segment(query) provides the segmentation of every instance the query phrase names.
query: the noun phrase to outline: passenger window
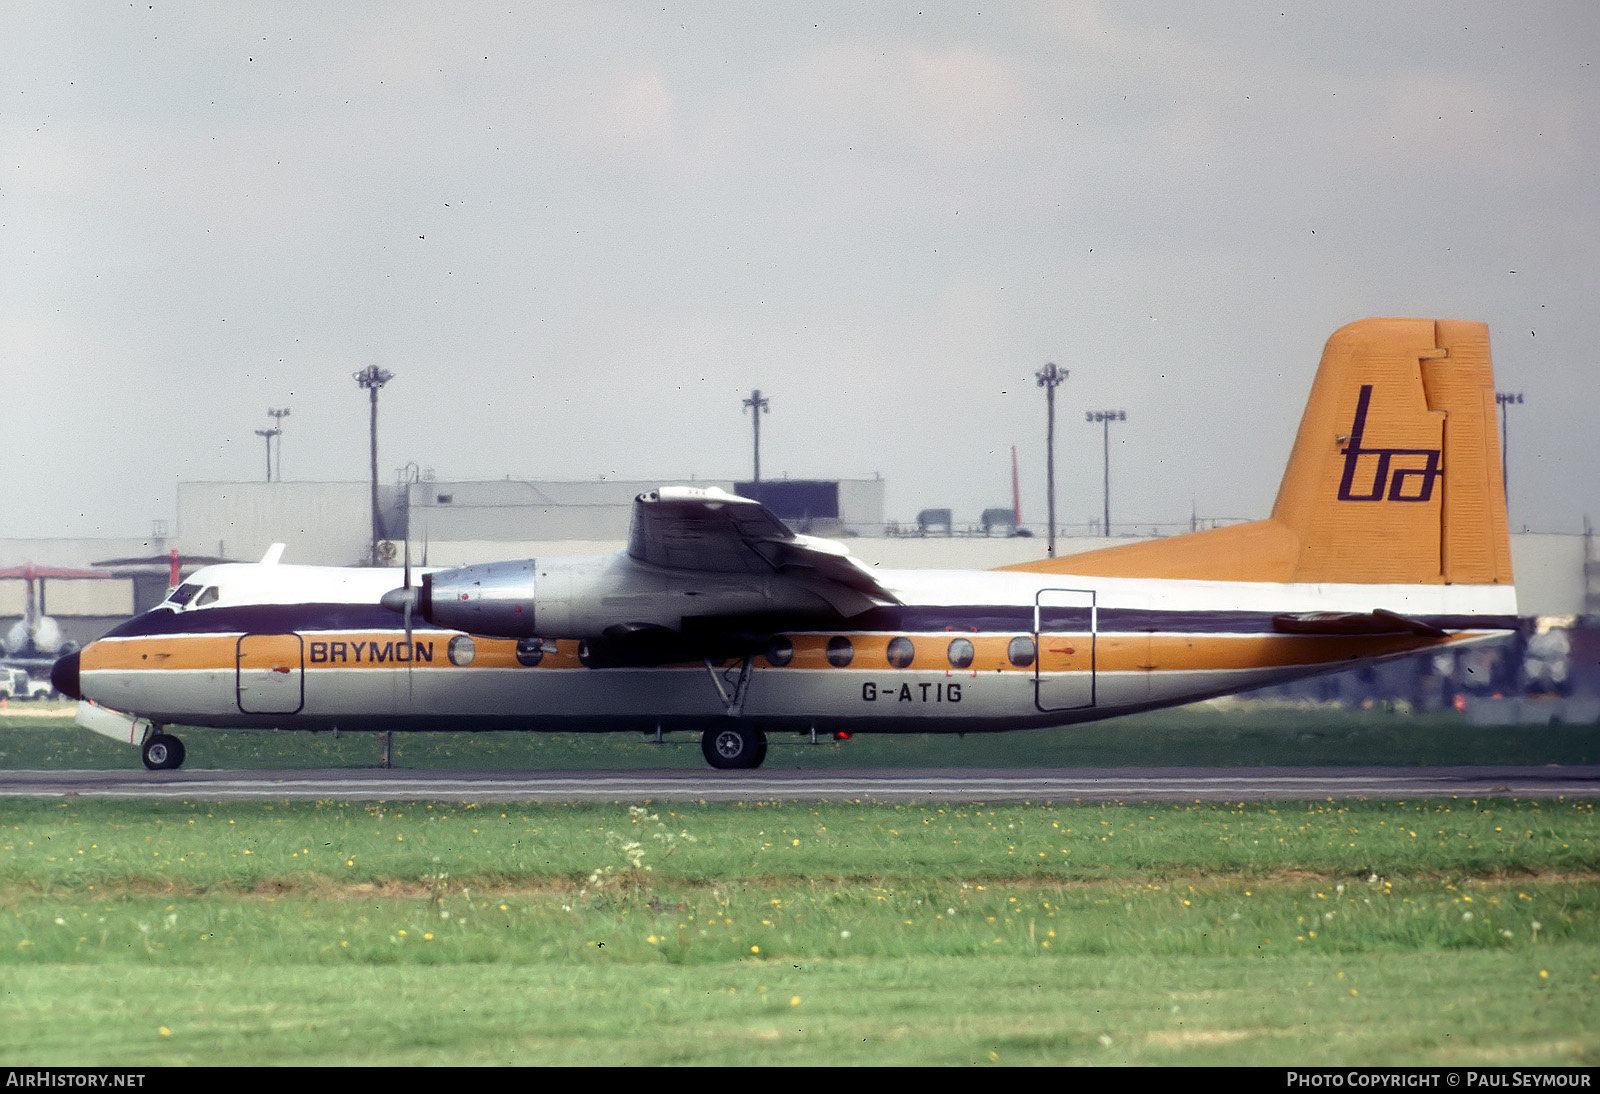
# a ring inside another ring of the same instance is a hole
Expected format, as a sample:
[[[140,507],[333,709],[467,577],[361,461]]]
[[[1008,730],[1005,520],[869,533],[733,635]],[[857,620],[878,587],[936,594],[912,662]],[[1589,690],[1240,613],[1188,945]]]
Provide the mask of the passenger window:
[[[914,646],[910,639],[903,637],[896,637],[889,642],[886,653],[888,661],[892,667],[903,669],[910,666],[914,658]]]
[[[785,636],[776,636],[770,640],[765,655],[769,664],[775,667],[784,667],[791,663],[794,652],[792,642]]]
[[[836,636],[829,640],[826,653],[827,659],[832,666],[842,668],[850,665],[853,659],[853,645],[850,639],[842,636]]]
[[[525,667],[536,667],[541,663],[544,652],[543,647],[543,642],[539,637],[518,639],[515,649],[515,657],[518,663]]]
[[[956,638],[950,642],[948,650],[948,659],[951,666],[960,669],[968,668],[974,661],[974,647],[970,640],[963,638]]]
[[[1032,638],[1019,636],[1011,640],[1008,646],[1008,657],[1012,665],[1021,668],[1030,667],[1035,661],[1035,648]]]

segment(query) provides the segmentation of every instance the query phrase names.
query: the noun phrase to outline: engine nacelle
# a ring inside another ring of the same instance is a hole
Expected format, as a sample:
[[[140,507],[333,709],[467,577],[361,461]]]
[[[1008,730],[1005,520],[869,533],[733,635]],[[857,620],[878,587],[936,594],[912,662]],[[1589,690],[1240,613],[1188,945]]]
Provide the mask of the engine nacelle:
[[[562,639],[614,638],[647,630],[681,631],[685,618],[749,613],[754,610],[816,613],[828,609],[820,597],[764,575],[666,570],[636,562],[624,554],[602,557],[558,557],[476,565],[425,574],[416,604],[419,615],[435,626],[495,637]]]
[[[537,633],[534,626],[535,560],[467,566],[423,575],[416,612],[433,625],[479,634],[529,638]]]
[[[601,635],[607,622],[584,610],[608,599],[607,593],[619,585],[609,558],[545,558],[474,565],[425,575],[418,607],[421,615],[434,625],[482,635],[512,637],[580,638]]]

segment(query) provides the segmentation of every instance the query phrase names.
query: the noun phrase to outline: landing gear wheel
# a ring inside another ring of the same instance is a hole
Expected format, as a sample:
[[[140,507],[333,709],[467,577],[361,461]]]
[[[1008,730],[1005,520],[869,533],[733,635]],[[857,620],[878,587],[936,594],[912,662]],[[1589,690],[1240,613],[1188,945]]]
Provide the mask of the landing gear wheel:
[[[759,730],[737,725],[722,725],[706,729],[702,734],[701,743],[703,753],[710,766],[721,769],[749,769],[758,767],[763,762],[767,748],[766,736]]]
[[[185,758],[185,748],[179,738],[162,733],[155,733],[145,742],[142,749],[142,758],[146,767],[151,770],[174,770],[181,766]]]

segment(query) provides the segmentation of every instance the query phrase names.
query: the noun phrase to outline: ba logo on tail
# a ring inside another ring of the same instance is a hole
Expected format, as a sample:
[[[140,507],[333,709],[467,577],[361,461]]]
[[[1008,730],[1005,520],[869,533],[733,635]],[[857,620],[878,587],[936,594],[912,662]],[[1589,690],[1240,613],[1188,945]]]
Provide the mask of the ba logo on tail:
[[[1362,441],[1373,385],[1362,385],[1348,444],[1341,450],[1346,460],[1337,499],[1345,501],[1378,501],[1425,502],[1431,500],[1435,481],[1444,474],[1440,466],[1442,451],[1437,449],[1363,448]],[[1362,493],[1352,492],[1361,457],[1377,457],[1370,489]],[[1390,466],[1401,457],[1407,466]],[[1422,466],[1412,466],[1419,459]],[[1407,479],[1418,480],[1408,485]]]

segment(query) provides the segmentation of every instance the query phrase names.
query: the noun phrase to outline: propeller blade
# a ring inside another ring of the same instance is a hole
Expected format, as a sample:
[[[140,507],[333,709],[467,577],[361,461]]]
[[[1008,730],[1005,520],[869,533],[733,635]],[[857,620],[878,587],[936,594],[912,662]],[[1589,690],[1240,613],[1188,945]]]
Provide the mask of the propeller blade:
[[[414,594],[409,594],[406,599],[403,613],[406,642],[408,651],[407,668],[408,701],[414,699],[414,681],[413,677],[415,653],[415,646],[413,641],[412,618],[413,607],[416,598]]]
[[[414,695],[414,682],[412,677],[415,648],[413,640],[413,614],[418,602],[418,589],[408,584],[400,588],[392,589],[382,595],[380,602],[380,606],[403,615],[405,639],[409,654],[407,664],[408,696]]]

